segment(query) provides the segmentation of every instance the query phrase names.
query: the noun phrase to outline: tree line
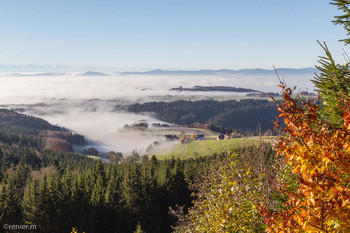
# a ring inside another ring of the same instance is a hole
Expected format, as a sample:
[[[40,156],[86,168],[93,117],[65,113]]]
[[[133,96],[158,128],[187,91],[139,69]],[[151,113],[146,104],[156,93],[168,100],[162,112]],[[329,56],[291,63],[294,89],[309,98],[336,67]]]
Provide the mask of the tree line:
[[[185,214],[193,204],[194,184],[200,180],[202,176],[214,162],[225,158],[226,154],[210,155],[193,159],[183,160],[177,159],[159,160],[154,156],[129,163],[103,163],[78,154],[46,149],[34,143],[36,140],[34,136],[32,144],[20,143],[21,134],[0,131],[0,212],[0,224],[29,224],[38,226],[35,232],[70,232],[74,227],[81,232],[133,232],[137,227],[145,232],[172,232],[179,221],[179,215],[168,213],[181,207]],[[244,158],[249,159],[262,150],[269,158],[273,158],[274,153],[270,145],[266,144],[264,148],[251,147],[244,150]]]
[[[235,100],[222,101],[210,100],[187,101],[183,100],[179,100],[171,102],[150,102],[141,104],[137,103],[129,106],[128,110],[132,112],[152,112],[156,113],[156,117],[164,121],[184,125],[190,126],[197,123],[202,124],[208,124],[217,130],[222,131],[226,128],[252,132],[257,132],[257,127],[261,126],[261,130],[265,131],[274,127],[273,122],[278,115],[278,111],[275,103],[267,100],[251,99],[244,99],[239,101]]]
[[[154,157],[142,163],[120,164],[108,164],[93,160],[86,157],[72,153],[53,151],[49,150],[3,144],[0,148],[0,179],[0,209],[2,216],[0,220],[1,224],[16,224],[25,223],[37,225],[39,232],[70,232],[73,227],[86,232],[131,232],[135,229],[138,221],[146,232],[170,232],[170,226],[176,223],[176,218],[168,214],[169,208],[178,205],[189,207],[192,200],[187,182],[194,179],[205,164],[205,159],[189,160],[184,161],[172,159],[163,161],[159,161]]]

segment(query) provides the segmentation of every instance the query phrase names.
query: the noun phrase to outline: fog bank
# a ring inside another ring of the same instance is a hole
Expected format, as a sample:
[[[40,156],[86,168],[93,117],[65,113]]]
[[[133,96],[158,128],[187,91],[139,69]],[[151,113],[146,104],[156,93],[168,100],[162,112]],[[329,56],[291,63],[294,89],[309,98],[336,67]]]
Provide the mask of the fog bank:
[[[142,153],[148,145],[160,138],[147,136],[139,132],[131,133],[120,133],[120,129],[126,124],[132,124],[141,120],[145,120],[151,123],[160,121],[151,116],[130,113],[123,110],[123,106],[132,103],[153,101],[166,98],[171,99],[175,97],[189,96],[244,96],[246,93],[220,92],[186,92],[170,91],[168,89],[181,86],[190,88],[196,85],[205,86],[227,86],[249,88],[267,92],[279,92],[277,76],[265,75],[253,75],[249,76],[237,74],[233,75],[199,76],[161,76],[139,75],[119,75],[113,74],[109,76],[82,76],[77,73],[53,74],[11,73],[0,73],[0,84],[3,90],[0,94],[0,106],[8,108],[14,108],[28,114],[42,118],[50,122],[67,128],[101,144],[101,149],[105,151],[112,150],[127,153],[136,148]],[[313,91],[313,84],[309,81],[311,77],[305,77],[305,75],[297,75],[285,78],[289,86],[297,85],[299,89]]]

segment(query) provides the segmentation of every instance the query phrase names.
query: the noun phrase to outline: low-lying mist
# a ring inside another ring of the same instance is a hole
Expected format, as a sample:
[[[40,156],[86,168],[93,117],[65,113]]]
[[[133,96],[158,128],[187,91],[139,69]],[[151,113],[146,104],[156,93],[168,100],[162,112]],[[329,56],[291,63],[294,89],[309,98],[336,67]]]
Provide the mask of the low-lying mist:
[[[206,96],[242,96],[246,93],[218,92],[182,92],[172,91],[168,89],[181,86],[190,88],[196,85],[205,86],[228,86],[249,88],[267,92],[279,92],[277,76],[260,75],[248,76],[243,75],[191,76],[165,76],[131,75],[95,76],[82,76],[72,73],[46,76],[42,75],[24,75],[4,73],[0,75],[0,84],[3,90],[0,94],[0,105],[7,108],[11,108],[24,113],[42,118],[53,124],[59,125],[83,135],[88,139],[98,144],[94,145],[101,151],[113,150],[127,154],[135,149],[142,154],[150,143],[161,138],[160,137],[145,135],[141,132],[121,132],[120,129],[126,124],[132,124],[141,120],[147,121],[150,125],[155,122],[161,122],[152,116],[129,113],[122,107],[133,103],[163,100],[167,97],[170,101],[173,95],[177,98],[195,96],[201,97]],[[285,77],[288,85],[292,86],[296,85],[302,90],[313,91],[313,84],[309,81],[311,77],[306,77],[302,74],[291,77]]]
[[[53,124],[61,126],[83,135],[89,140],[89,146],[93,146],[101,152],[113,151],[120,152],[124,154],[129,154],[133,149],[142,154],[146,150],[147,146],[160,138],[147,135],[140,131],[123,131],[123,126],[127,124],[132,124],[141,121],[146,121],[150,124],[159,122],[164,123],[151,116],[131,113],[124,111],[119,102],[100,100],[92,99],[94,100],[50,99],[46,99],[46,102],[38,104],[7,105],[7,107],[26,114],[36,116],[44,119]]]

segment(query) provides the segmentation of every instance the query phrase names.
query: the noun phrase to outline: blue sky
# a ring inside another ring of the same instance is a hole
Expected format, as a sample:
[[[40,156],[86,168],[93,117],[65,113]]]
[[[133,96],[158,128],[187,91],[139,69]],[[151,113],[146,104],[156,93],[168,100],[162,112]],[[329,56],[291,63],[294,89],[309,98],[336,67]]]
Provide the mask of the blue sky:
[[[342,49],[349,49],[337,40],[345,38],[345,32],[341,26],[335,26],[331,23],[333,16],[339,14],[335,6],[330,5],[328,0],[252,0],[248,1],[236,0],[100,0],[70,0],[13,0],[0,2],[0,64],[37,64],[64,65],[76,67],[114,67],[118,70],[159,69],[221,69],[262,68],[271,69],[273,65],[280,68],[285,67],[297,68],[314,66],[322,50],[316,41],[326,41],[338,62],[343,63]]]

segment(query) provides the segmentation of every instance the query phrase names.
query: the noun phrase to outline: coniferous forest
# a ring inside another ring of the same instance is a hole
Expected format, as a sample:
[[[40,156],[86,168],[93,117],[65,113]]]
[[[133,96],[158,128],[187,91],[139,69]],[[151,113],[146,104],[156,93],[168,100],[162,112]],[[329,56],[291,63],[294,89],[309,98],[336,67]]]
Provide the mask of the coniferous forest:
[[[75,153],[51,150],[41,147],[39,141],[40,136],[36,137],[27,135],[33,129],[21,127],[23,134],[11,132],[11,127],[6,127],[6,131],[0,130],[0,137],[1,142],[0,151],[1,180],[0,199],[2,215],[1,224],[16,224],[25,223],[38,226],[35,232],[70,232],[74,227],[81,232],[133,232],[139,224],[144,232],[171,232],[178,219],[178,215],[169,213],[171,209],[175,210],[180,207],[186,210],[192,205],[193,198],[191,184],[201,177],[207,166],[213,161],[219,159],[225,155],[216,155],[187,160],[173,159],[159,161],[154,155],[149,159],[127,164],[103,163]],[[252,147],[248,154],[254,154],[257,149]],[[272,157],[272,150],[267,154]],[[17,127],[14,131],[19,131]]]
[[[70,232],[74,226],[81,231],[90,232],[132,232],[139,222],[146,231],[153,232],[170,232],[170,226],[176,222],[175,218],[168,214],[169,208],[178,205],[189,206],[191,202],[190,191],[187,183],[195,178],[207,161],[203,159],[182,161],[173,159],[159,162],[154,156],[142,163],[122,164],[109,164],[95,161],[84,156],[67,152],[49,150],[37,146],[35,142],[27,143],[18,143],[21,135],[1,132],[0,162],[1,170],[0,176],[1,180],[0,199],[2,216],[1,223],[13,224],[26,223],[37,225],[37,232]]]
[[[196,123],[204,124],[208,124],[212,126],[215,131],[223,131],[228,128],[245,131],[256,132],[258,124],[264,132],[269,129],[273,129],[273,122],[279,114],[275,103],[267,100],[253,99],[243,99],[238,101],[236,100],[221,101],[211,100],[207,100],[189,101],[181,100],[170,102],[150,102],[142,104],[134,104],[129,106],[128,110],[132,112],[154,112],[158,118],[164,121],[171,122],[182,125],[192,125]]]
[[[61,147],[47,148],[48,134],[51,140],[64,140],[68,143],[82,143],[85,139],[79,135],[74,135],[41,119],[20,114],[7,110],[1,110],[0,149],[0,190],[1,224],[27,224],[34,225],[38,228],[32,232],[71,232],[73,228],[81,232],[134,232],[138,226],[145,232],[173,232],[181,221],[188,209],[193,206],[195,198],[194,194],[202,192],[196,188],[196,184],[202,183],[203,175],[210,171],[212,164],[226,164],[226,158],[233,151],[215,155],[203,155],[195,159],[182,160],[178,159],[159,160],[154,156],[144,156],[132,162],[105,163],[91,159],[85,156],[66,151]],[[274,152],[269,144],[263,144],[259,147],[242,148],[234,153],[242,155],[241,165],[243,170],[252,165],[256,166],[264,164],[264,168],[273,174]],[[251,176],[257,178],[261,170],[257,170]],[[18,119],[26,123],[17,125]]]

